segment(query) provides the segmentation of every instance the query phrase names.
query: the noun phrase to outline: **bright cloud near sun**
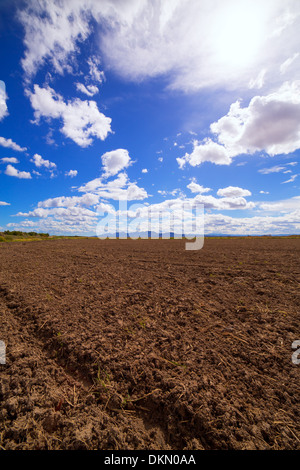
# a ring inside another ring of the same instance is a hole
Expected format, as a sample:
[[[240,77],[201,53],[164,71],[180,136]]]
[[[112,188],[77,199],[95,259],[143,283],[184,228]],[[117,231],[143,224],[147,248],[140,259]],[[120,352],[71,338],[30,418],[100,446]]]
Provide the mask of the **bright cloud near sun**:
[[[260,52],[260,48],[264,48],[265,34],[265,29],[268,12],[268,2],[261,3],[251,0],[246,1],[234,2],[223,2],[216,16],[212,23],[213,27],[214,37],[212,40],[212,52],[215,56],[216,63],[223,64],[223,67],[229,67],[236,71],[243,68],[252,66]]]
[[[135,80],[171,73],[170,86],[185,90],[224,84],[231,86],[237,84],[245,86],[268,64],[268,72],[276,80],[274,73],[274,66],[278,67],[296,52],[295,33],[298,27],[298,2],[294,0],[281,1],[277,0],[217,0],[213,2],[209,0],[177,0],[167,1],[133,0],[126,2],[116,2],[112,0],[102,2],[71,0],[44,3],[30,2],[28,7],[19,13],[19,17],[25,29],[25,39],[26,51],[22,63],[28,77],[32,77],[40,66],[49,59],[57,72],[62,74],[75,68],[71,58],[80,45],[91,33],[88,22],[89,14],[99,23],[105,22],[108,27],[99,36],[99,57],[94,56],[89,59],[91,77],[103,82],[103,72],[98,69],[100,58],[110,67],[123,76]],[[47,18],[42,16],[46,8]],[[286,57],[287,51],[292,52]]]

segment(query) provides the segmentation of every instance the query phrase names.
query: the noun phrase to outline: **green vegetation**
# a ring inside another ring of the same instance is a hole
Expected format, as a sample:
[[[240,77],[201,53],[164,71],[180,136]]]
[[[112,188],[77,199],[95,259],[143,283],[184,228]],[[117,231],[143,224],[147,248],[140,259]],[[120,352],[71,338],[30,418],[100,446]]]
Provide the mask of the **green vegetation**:
[[[5,230],[7,231],[1,232],[0,233],[0,242],[8,242],[21,241],[25,241],[40,240],[49,238],[49,234],[47,233],[39,233],[31,231],[32,232],[13,231]]]
[[[17,230],[11,231],[7,230],[0,233],[0,242],[16,242],[39,241],[44,240],[67,239],[72,239],[87,238],[89,237],[76,236],[51,236],[47,233],[38,233],[33,231],[29,232],[15,231]]]

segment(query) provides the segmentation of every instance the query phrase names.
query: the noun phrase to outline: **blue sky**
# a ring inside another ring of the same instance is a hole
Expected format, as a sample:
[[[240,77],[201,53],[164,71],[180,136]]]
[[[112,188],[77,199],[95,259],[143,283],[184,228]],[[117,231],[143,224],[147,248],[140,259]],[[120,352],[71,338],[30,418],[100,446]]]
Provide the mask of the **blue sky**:
[[[134,204],[157,212],[172,208],[179,217],[186,202],[204,207],[204,233],[209,234],[300,234],[300,79],[300,47],[299,40],[300,6],[298,1],[256,0],[104,0],[16,1],[2,0],[0,4],[0,230],[22,230],[74,235],[95,235],[103,213],[114,214],[126,199],[131,219],[137,214]]]

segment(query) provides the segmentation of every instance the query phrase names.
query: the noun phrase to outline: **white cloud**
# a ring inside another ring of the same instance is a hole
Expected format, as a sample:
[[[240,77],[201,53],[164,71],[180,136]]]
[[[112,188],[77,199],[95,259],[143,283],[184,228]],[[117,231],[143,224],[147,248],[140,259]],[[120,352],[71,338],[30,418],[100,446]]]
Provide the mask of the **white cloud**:
[[[271,73],[280,65],[287,50],[292,50],[298,44],[295,40],[297,33],[298,8],[295,2],[289,1],[283,5],[280,1],[248,1],[240,2],[235,0],[211,2],[207,1],[187,0],[189,1],[153,2],[143,1],[132,10],[130,17],[119,21],[112,18],[110,22],[111,26],[101,40],[101,49],[109,65],[123,76],[136,80],[171,73],[171,87],[188,90],[220,85],[235,86],[248,83],[250,76],[257,76],[263,64],[267,63]],[[288,10],[290,11],[290,28],[281,25],[281,31],[274,21]],[[276,28],[277,34],[276,39],[272,34]],[[272,73],[273,80],[277,77]],[[205,43],[204,47],[198,46]]]
[[[98,67],[99,60],[98,56],[103,57],[106,67],[131,80],[139,80],[160,75],[169,76],[170,87],[184,90],[191,90],[211,86],[225,85],[232,88],[248,85],[250,79],[257,76],[264,66],[268,63],[268,76],[273,83],[278,82],[280,65],[296,52],[298,47],[299,11],[297,0],[263,0],[243,0],[214,1],[206,0],[158,0],[154,2],[147,0],[131,0],[124,2],[105,0],[98,2],[91,0],[65,0],[48,2],[44,0],[40,2],[28,2],[18,16],[25,30],[24,44],[26,49],[22,64],[26,73],[30,78],[48,59],[57,73],[73,70],[76,66],[75,55],[79,46],[90,34],[94,29],[89,25],[91,20],[106,27],[98,30],[100,50],[90,61]],[[298,61],[294,61],[287,71],[300,74]]]
[[[101,198],[119,200],[125,200],[129,201],[145,199],[148,196],[146,191],[128,180],[126,173],[120,173],[114,180],[108,181],[98,178],[77,189],[84,195],[67,197],[63,196],[48,199],[39,202],[35,209],[28,212],[20,212],[15,215],[21,217],[33,218],[37,221],[25,220],[23,223],[11,225],[16,227],[29,226],[39,227],[40,230],[56,233],[95,233],[98,221],[102,211],[116,212],[111,206],[100,200]]]
[[[217,137],[219,144],[223,145],[230,157],[233,157],[240,154],[252,154],[258,151],[264,151],[272,156],[280,154],[288,154],[300,148],[300,81],[295,81],[292,83],[285,82],[277,91],[265,96],[254,96],[247,107],[242,108],[239,101],[232,104],[227,115],[210,125],[212,131]]]
[[[78,46],[78,42],[85,40],[90,33],[87,20],[82,17],[81,12],[80,3],[75,1],[64,1],[60,3],[56,1],[50,2],[44,0],[40,2],[27,2],[26,7],[22,10],[18,10],[18,17],[25,30],[24,44],[26,49],[24,57],[21,62],[27,77],[31,78],[44,63],[48,58],[56,72],[62,74],[65,70],[72,71],[72,57],[77,50]]]
[[[109,177],[115,175],[132,164],[132,162],[128,152],[126,149],[118,149],[104,153],[101,157],[104,173],[104,177]]]
[[[97,219],[97,214],[93,211],[85,208],[73,206],[68,208],[62,207],[43,209],[45,208],[38,208],[33,210],[26,213],[20,212],[16,214],[16,216],[25,217],[35,217],[39,218],[54,217],[62,218],[67,220],[72,218],[77,219],[78,222],[87,219],[93,218]]]
[[[99,70],[100,61],[99,58],[94,56],[95,57],[91,57],[88,59],[89,71],[89,75],[92,80],[101,84],[105,79],[105,75],[104,72]]]
[[[226,197],[216,198],[212,196],[197,195],[193,200],[197,202],[203,204],[206,209],[221,210],[235,210],[239,209],[240,210],[252,209],[256,206],[254,202],[249,202],[243,197]]]
[[[77,196],[67,197],[63,196],[49,199],[42,201],[38,203],[38,208],[49,208],[64,207],[68,208],[77,206],[82,207],[94,206],[99,203],[99,196],[89,193],[87,193],[82,196]]]
[[[277,165],[269,168],[265,168],[258,170],[259,173],[264,174],[268,174],[282,172],[286,167],[281,165]]]
[[[276,165],[272,167],[268,168],[264,168],[257,171],[260,171],[258,172],[265,175],[270,174],[278,173],[289,174],[293,172],[289,169],[286,168],[289,166],[293,166],[297,165],[297,162],[289,162],[282,165]],[[299,174],[293,174],[290,179],[287,180],[282,182],[281,184],[284,184],[294,182],[298,175]]]
[[[298,176],[298,174],[294,174],[296,175],[292,175],[291,178],[281,183],[284,184],[294,182],[295,180]]]
[[[280,68],[280,72],[281,74],[285,74],[287,70],[296,59],[297,59],[299,55],[298,51],[297,53],[295,53],[281,64]]]
[[[255,88],[259,89],[263,87],[264,83],[265,83],[266,69],[262,69],[259,73],[255,79],[251,79],[249,82],[249,88]]]
[[[283,154],[288,154],[300,148],[300,81],[295,81],[291,83],[286,82],[276,91],[264,96],[254,96],[247,107],[242,108],[239,101],[232,104],[228,113],[210,126],[211,131],[215,136],[217,143],[208,137],[201,142],[194,140],[194,148],[191,154],[186,153],[184,157],[176,158],[181,170],[187,162],[192,166],[197,166],[206,161],[221,165],[228,165],[232,162],[232,158],[242,154],[253,154],[261,150],[272,156]],[[272,171],[281,171],[279,165]],[[267,173],[273,170],[259,170]]]
[[[182,169],[185,165],[187,163],[194,167],[199,165],[205,162],[211,162],[217,165],[229,165],[232,161],[225,147],[215,142],[210,139],[206,139],[202,142],[198,142],[196,139],[193,143],[193,150],[191,154],[186,153],[183,157],[176,158],[180,168]]]
[[[99,91],[98,87],[93,85],[89,85],[85,86],[84,84],[80,83],[76,83],[76,89],[81,92],[91,97],[98,93]]]
[[[148,169],[144,168],[146,169],[142,169],[142,173],[148,173]]]
[[[187,185],[187,188],[193,193],[202,193],[200,194],[211,191],[211,188],[206,188],[201,185],[200,185],[194,181],[193,181]]]
[[[7,98],[7,96],[5,88],[5,84],[1,79],[0,82],[0,121],[5,117],[8,115],[8,110],[6,102]]]
[[[34,93],[27,89],[27,93],[30,98],[37,124],[41,117],[56,119],[62,118],[63,122],[63,126],[60,131],[67,137],[71,139],[81,147],[87,147],[92,144],[94,137],[104,140],[111,131],[111,119],[107,117],[99,111],[95,101],[82,101],[78,97],[65,103],[62,96],[57,93],[50,87],[45,88],[41,88],[37,85],[34,85]]]
[[[259,203],[258,207],[263,210],[267,212],[276,212],[287,213],[291,211],[299,210],[300,204],[300,196],[297,196],[292,198],[276,201],[267,202],[267,203],[263,202]]]
[[[35,154],[31,160],[30,161],[34,163],[36,167],[38,167],[39,168],[44,166],[45,167],[49,169],[54,168],[56,168],[56,164],[47,160],[43,159],[39,154]]]
[[[239,235],[280,234],[300,233],[300,222],[299,197],[284,201],[282,201],[279,207],[282,213],[275,216],[265,214],[256,216],[238,218],[218,213],[213,213],[209,212],[204,214],[204,220],[205,234],[228,234]],[[86,233],[90,232],[95,233],[99,214],[105,212],[116,214],[116,211],[108,204],[100,203],[97,212],[92,211],[88,211],[83,208],[61,208],[61,210],[42,210],[38,212],[35,210],[28,213],[19,213],[18,216],[28,217],[32,216],[36,220],[30,220],[26,219],[18,224],[12,223],[6,225],[18,229],[31,227],[44,232],[55,233]],[[146,217],[150,209],[154,217],[162,211],[172,210],[174,214],[174,219],[178,220],[179,234],[181,226],[181,218],[187,201],[180,199],[175,199],[171,200],[167,200],[162,203],[152,205],[133,210],[129,207],[128,216],[135,217],[145,217],[146,222],[145,227],[147,231],[147,222]],[[262,210],[270,213],[278,211],[278,207],[270,205]]]
[[[243,210],[249,210],[253,209],[257,205],[253,202],[249,202],[243,197],[223,197],[217,198],[211,195],[205,195],[199,194],[192,198],[188,198],[183,195],[174,199],[168,199],[161,203],[148,206],[158,209],[166,207],[172,207],[175,205],[181,209],[185,206],[189,206],[194,207],[197,205],[202,204],[205,209],[212,210],[234,210],[238,209]],[[170,192],[164,191],[158,191],[160,194],[165,195],[170,194]],[[181,192],[178,189],[177,192]]]
[[[78,188],[78,192],[89,192],[97,195],[105,199],[122,200],[142,200],[148,197],[148,195],[145,189],[139,187],[136,183],[130,182],[126,173],[122,171],[114,180],[108,181],[103,181],[103,178],[97,178],[92,180]]]
[[[11,148],[11,149],[16,151],[23,152],[27,150],[27,148],[25,147],[20,147],[19,145],[12,141],[12,139],[7,139],[3,137],[0,137],[0,145],[7,148]]]
[[[11,176],[16,177],[22,179],[31,179],[31,174],[28,172],[24,171],[20,171],[11,165],[7,165],[5,172],[5,174]]]
[[[268,215],[239,218],[236,218],[219,214],[205,214],[205,233],[208,234],[217,233],[222,234],[243,235],[284,234],[300,233],[300,209],[291,211],[286,214],[273,216],[266,216]]]
[[[176,188],[172,190],[160,190],[156,191],[161,195],[163,196],[172,195],[170,196],[181,195],[183,198],[184,196],[184,195],[181,190],[182,189]]]
[[[221,188],[217,191],[217,195],[223,197],[246,197],[251,196],[251,192],[249,190],[238,187],[229,186],[225,188]]]
[[[1,163],[9,163],[18,164],[19,162],[19,160],[17,158],[13,157],[3,157],[5,158],[1,158]]]
[[[67,176],[70,176],[72,178],[76,176],[77,176],[78,172],[77,170],[70,170],[64,174]]]
[[[0,201],[0,206],[7,206],[11,204],[3,201]]]

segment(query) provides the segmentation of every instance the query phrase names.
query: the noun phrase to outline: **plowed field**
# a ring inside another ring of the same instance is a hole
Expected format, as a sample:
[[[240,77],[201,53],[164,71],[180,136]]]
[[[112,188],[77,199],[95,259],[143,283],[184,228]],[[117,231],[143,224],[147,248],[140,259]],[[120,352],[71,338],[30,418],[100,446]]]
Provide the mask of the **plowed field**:
[[[88,239],[9,243],[0,243],[0,340],[6,344],[6,364],[0,365],[0,445],[2,449],[151,449],[161,450],[236,449],[300,449],[299,365],[292,362],[292,343],[300,338],[299,312],[300,256],[300,239],[285,238],[205,239],[203,250],[186,252],[183,240],[106,240]]]

